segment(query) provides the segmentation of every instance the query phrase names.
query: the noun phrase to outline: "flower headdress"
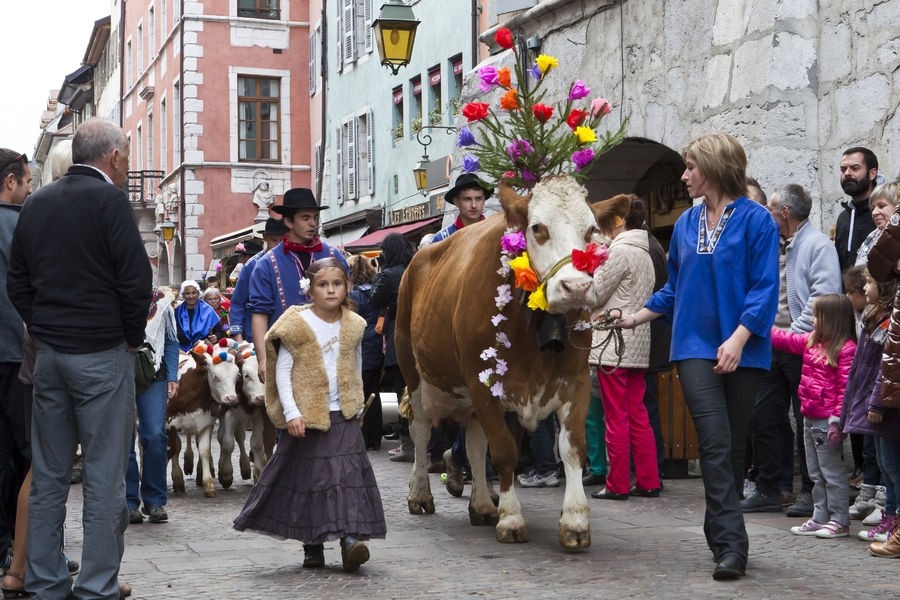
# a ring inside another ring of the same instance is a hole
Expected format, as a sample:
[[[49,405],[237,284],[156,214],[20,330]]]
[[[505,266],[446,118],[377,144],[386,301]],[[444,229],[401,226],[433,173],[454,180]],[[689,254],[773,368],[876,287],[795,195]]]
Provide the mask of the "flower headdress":
[[[596,131],[603,118],[612,110],[610,102],[601,96],[587,100],[592,91],[581,79],[572,83],[566,102],[553,106],[543,103],[547,90],[543,88],[547,74],[559,65],[557,58],[541,54],[525,72],[510,29],[503,27],[495,35],[495,40],[501,47],[512,50],[515,56],[515,80],[508,67],[485,66],[478,70],[479,88],[487,94],[499,87],[506,90],[499,101],[500,115],[487,102],[468,102],[461,111],[470,124],[460,129],[457,145],[471,152],[463,157],[462,170],[466,172],[480,171],[496,175],[517,187],[530,189],[544,176],[552,174],[568,174],[580,180],[585,178],[588,170],[598,156],[623,140],[627,119],[615,133]]]
[[[218,364],[221,362],[235,362],[235,353],[239,346],[237,341],[227,338],[222,338],[215,345],[209,344],[200,341],[190,350],[194,354],[204,354],[210,356],[213,363]]]

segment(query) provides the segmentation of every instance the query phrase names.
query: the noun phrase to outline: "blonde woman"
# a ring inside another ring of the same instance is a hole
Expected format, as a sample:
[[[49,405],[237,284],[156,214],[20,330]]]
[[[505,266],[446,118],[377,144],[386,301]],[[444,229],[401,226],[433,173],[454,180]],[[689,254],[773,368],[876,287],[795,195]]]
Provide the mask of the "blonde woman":
[[[873,191],[869,199],[869,205],[876,228],[868,235],[859,248],[855,265],[866,266],[869,252],[886,226],[898,203],[898,194],[900,194],[900,183],[894,182],[877,186]]]

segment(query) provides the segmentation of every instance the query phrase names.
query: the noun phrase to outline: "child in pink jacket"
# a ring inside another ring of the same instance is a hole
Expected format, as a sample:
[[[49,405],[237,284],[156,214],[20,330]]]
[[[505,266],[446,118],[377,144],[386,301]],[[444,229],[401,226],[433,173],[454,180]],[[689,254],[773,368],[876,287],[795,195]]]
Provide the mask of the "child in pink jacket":
[[[855,317],[851,303],[846,296],[839,294],[827,294],[816,299],[813,308],[813,333],[800,334],[772,328],[772,343],[774,348],[803,356],[800,385],[798,391],[804,423],[804,434],[807,466],[814,485],[812,492],[814,511],[811,519],[790,529],[795,534],[829,539],[849,536],[849,478],[841,457],[840,436],[832,436],[836,443],[828,443],[829,429],[837,431],[847,381],[856,347]]]

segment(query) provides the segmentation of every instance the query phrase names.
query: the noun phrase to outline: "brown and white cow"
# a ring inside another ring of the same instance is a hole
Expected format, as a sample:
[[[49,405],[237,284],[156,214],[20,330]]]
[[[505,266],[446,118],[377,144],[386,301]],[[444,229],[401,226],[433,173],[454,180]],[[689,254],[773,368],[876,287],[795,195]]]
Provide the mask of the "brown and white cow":
[[[498,330],[490,319],[497,314],[497,285],[512,282],[500,277],[501,238],[509,226],[524,232],[531,264],[539,274],[556,273],[548,278],[546,294],[550,313],[565,314],[570,324],[582,317],[584,308],[596,305],[592,276],[565,263],[565,258],[595,239],[600,227],[607,229],[625,214],[629,201],[623,196],[588,205],[585,189],[569,176],[543,178],[528,196],[521,197],[503,183],[498,191],[503,212],[493,216],[417,253],[404,275],[399,294],[395,335],[399,363],[409,388],[414,416],[411,427],[416,453],[408,498],[410,513],[435,512],[428,479],[426,450],[432,421],[447,417],[466,424],[466,446],[472,471],[473,487],[469,510],[471,524],[496,524],[496,536],[499,542],[527,542],[529,537],[512,481],[519,449],[503,418],[511,410],[526,428],[533,431],[540,420],[555,412],[560,424],[559,451],[565,466],[566,486],[559,532],[559,542],[566,548],[587,548],[590,544],[589,511],[580,476],[585,453],[584,426],[590,394],[588,351],[591,342],[590,331],[571,331],[561,351],[539,350],[537,325],[542,316],[525,307],[517,297],[503,309],[507,319]],[[506,397],[497,399],[478,376],[488,365],[480,356],[483,350],[494,345],[499,330],[507,335],[512,348],[498,351],[509,369],[501,378]],[[499,514],[490,497],[485,476],[486,440],[490,446],[492,463],[500,479]]]

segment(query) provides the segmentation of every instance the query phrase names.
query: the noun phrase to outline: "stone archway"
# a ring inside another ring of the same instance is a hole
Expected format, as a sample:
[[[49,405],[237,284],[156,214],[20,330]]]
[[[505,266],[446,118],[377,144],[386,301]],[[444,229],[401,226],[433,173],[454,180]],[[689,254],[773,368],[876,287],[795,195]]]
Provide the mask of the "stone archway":
[[[661,143],[642,137],[626,137],[622,143],[597,159],[597,163],[592,170],[586,185],[589,199],[596,200],[607,198],[620,193],[633,193],[641,197],[647,202],[648,224],[656,237],[667,247],[675,221],[693,203],[680,178],[686,166],[677,152]]]

